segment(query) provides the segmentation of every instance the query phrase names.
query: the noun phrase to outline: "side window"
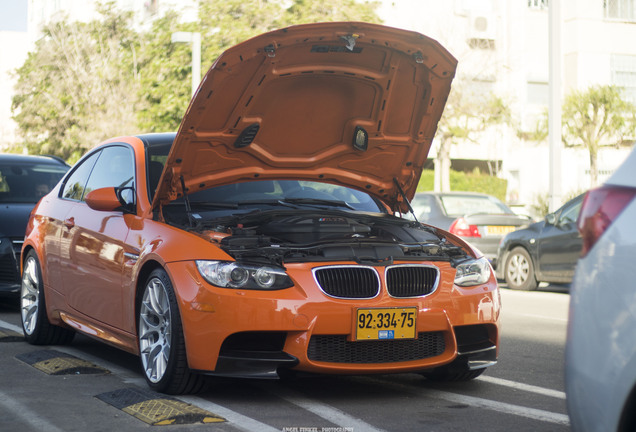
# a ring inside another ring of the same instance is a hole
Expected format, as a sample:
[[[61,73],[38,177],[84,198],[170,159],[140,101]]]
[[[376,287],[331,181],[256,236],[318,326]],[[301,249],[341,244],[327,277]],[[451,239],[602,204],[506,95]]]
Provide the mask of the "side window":
[[[103,149],[100,156],[91,173],[85,189],[84,195],[93,190],[106,187],[132,187],[134,183],[134,174],[133,153],[129,148],[122,146],[111,146]]]
[[[65,181],[62,191],[62,197],[65,198],[75,200],[81,200],[84,194],[88,178],[101,152],[96,152],[87,159],[81,162],[81,165],[75,167],[69,177]]]
[[[561,215],[559,220],[560,224],[572,223],[576,221],[582,204],[582,200],[578,200],[578,201],[569,207],[564,209]]]

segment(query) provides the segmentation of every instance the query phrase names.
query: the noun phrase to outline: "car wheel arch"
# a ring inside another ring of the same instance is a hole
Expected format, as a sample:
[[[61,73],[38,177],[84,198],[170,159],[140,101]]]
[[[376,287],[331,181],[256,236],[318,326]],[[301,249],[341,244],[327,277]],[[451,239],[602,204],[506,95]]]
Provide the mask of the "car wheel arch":
[[[153,260],[149,260],[144,263],[143,264],[137,275],[137,280],[135,288],[135,295],[134,299],[135,303],[135,329],[137,329],[139,324],[137,318],[138,317],[141,305],[141,300],[146,283],[149,276],[153,271],[157,269],[161,269],[166,270],[164,266],[157,261]]]

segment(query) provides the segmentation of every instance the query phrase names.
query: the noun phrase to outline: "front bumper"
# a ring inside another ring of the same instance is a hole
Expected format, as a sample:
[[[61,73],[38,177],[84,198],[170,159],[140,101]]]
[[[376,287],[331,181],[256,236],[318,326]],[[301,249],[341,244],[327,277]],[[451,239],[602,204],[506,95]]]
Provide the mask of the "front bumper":
[[[308,264],[287,265],[288,274],[296,282],[293,288],[275,291],[259,291],[213,288],[200,277],[193,263],[179,262],[167,266],[178,293],[190,368],[205,373],[229,376],[276,378],[279,367],[313,373],[350,374],[418,372],[450,364],[458,359],[468,368],[486,367],[496,362],[498,342],[499,294],[495,278],[491,278],[486,284],[462,289],[453,284],[455,270],[446,263],[439,264],[441,277],[437,290],[430,295],[416,298],[394,298],[383,292],[374,299],[344,299],[328,297],[317,286]],[[389,308],[417,307],[416,339],[355,341],[356,315],[357,308]],[[459,328],[471,331],[458,332]]]

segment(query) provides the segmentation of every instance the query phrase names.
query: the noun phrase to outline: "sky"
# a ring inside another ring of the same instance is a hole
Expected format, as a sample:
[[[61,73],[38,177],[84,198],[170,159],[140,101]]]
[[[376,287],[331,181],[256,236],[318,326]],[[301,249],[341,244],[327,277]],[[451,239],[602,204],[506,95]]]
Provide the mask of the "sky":
[[[27,8],[28,0],[0,0],[0,31],[27,31]]]

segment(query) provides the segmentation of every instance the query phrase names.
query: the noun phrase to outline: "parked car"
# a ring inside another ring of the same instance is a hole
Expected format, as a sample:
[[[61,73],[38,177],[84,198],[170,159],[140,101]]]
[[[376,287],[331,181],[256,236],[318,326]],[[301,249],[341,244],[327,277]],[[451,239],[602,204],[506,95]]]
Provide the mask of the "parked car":
[[[536,290],[540,282],[561,283],[570,283],[574,274],[574,270],[582,249],[582,240],[576,224],[577,219],[581,206],[583,195],[579,195],[568,202],[554,212],[547,215],[544,220],[507,234],[502,240],[498,249],[498,259],[497,278],[505,280],[509,288],[517,290]]]
[[[21,282],[19,263],[20,252],[23,244],[27,222],[31,211],[39,199],[51,190],[62,177],[69,167],[63,160],[52,157],[40,156],[28,156],[12,154],[0,154],[0,295],[17,296],[20,290]]]
[[[27,341],[36,344],[67,343],[77,330],[140,356],[146,381],[153,390],[169,393],[193,392],[204,387],[203,375],[275,378],[279,370],[342,374],[416,372],[432,379],[469,380],[497,361],[500,301],[496,278],[486,258],[453,234],[395,216],[406,211],[405,197],[413,196],[456,69],[456,60],[438,43],[417,33],[365,23],[320,23],[292,27],[258,36],[228,50],[218,58],[203,80],[177,132],[114,138],[91,150],[38,205],[30,220],[23,249],[22,323]]]
[[[634,225],[636,218],[636,154],[633,150],[625,161],[603,186],[588,192],[583,201],[578,223],[583,240],[582,255],[577,266],[570,290],[571,296],[565,359],[565,383],[568,410],[573,431],[636,431],[636,321],[634,279],[633,267],[636,250],[636,229]]]
[[[419,221],[447,230],[469,242],[483,253],[495,268],[497,267],[497,248],[504,235],[532,222],[528,217],[518,215],[497,198],[487,194],[467,192],[421,192],[416,194],[412,202],[412,206]]]

